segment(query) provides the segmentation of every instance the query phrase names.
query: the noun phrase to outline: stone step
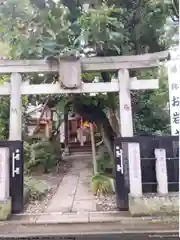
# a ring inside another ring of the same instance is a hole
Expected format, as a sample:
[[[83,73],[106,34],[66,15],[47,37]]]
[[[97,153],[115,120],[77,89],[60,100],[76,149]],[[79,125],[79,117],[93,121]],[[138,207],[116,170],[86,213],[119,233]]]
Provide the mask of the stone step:
[[[92,152],[90,151],[85,152],[81,152],[75,151],[77,152],[71,152],[70,150],[70,155],[92,155]]]
[[[69,150],[71,154],[78,154],[78,153],[82,154],[86,154],[91,153],[91,149],[88,149],[80,151],[79,149],[74,149],[76,150],[72,149],[74,150],[71,149]]]
[[[77,149],[82,150],[87,149],[91,149],[91,145],[86,145],[82,146],[78,145],[69,145],[69,148],[72,149]]]
[[[66,159],[64,160],[69,159],[92,159],[92,154],[88,153],[90,154],[84,154],[78,153],[80,154],[73,154],[66,156],[63,157],[63,159]]]
[[[73,148],[69,148],[70,153],[72,154],[76,153],[74,154],[83,153],[81,154],[85,153],[83,154],[91,153],[91,148],[82,148],[84,149],[76,148],[71,149]]]

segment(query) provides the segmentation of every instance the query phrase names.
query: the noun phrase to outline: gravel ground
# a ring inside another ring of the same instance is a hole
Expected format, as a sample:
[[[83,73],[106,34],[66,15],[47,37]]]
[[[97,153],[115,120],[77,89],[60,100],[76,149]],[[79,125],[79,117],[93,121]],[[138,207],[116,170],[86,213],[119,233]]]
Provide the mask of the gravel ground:
[[[39,200],[34,200],[36,201],[30,200],[28,203],[25,208],[24,212],[25,214],[34,213],[42,213],[45,209],[48,206],[49,202],[55,193],[57,189],[59,181],[61,181],[61,180],[60,176],[57,176],[57,182],[58,182],[56,186],[55,185],[51,186],[51,184],[48,185],[50,185],[51,189],[50,190],[43,199]],[[47,177],[49,177],[49,174],[47,174]],[[49,183],[49,181],[47,182]]]
[[[115,194],[113,195],[107,196],[103,196],[97,197],[97,200],[96,211],[116,211],[117,209],[116,201],[116,197]]]
[[[52,185],[51,186],[51,189],[44,198],[40,201],[36,200],[37,201],[30,201],[25,209],[24,213],[26,214],[37,213],[41,213],[45,210],[54,194],[55,194],[58,186],[63,177],[63,176],[58,175],[54,176],[51,175],[53,174],[46,174],[46,175],[44,178],[48,178],[48,184]],[[116,196],[114,195],[110,195],[112,196],[103,196],[97,197],[96,211],[115,211],[117,210],[116,201]],[[38,176],[38,179],[41,179],[40,178],[44,181],[43,176]]]
[[[64,165],[60,167],[59,172],[60,173],[56,173],[56,171],[46,174],[44,174],[37,172],[33,172],[32,175],[35,179],[47,182],[48,186],[50,186],[50,189],[44,198],[40,200],[30,200],[25,207],[24,212],[22,213],[27,214],[36,213],[40,213],[44,212],[50,201],[56,192],[59,185],[64,176],[68,171],[68,170],[71,166],[71,164],[69,161],[68,163],[64,163]]]
[[[48,174],[43,174],[39,172],[33,173],[32,175],[35,179],[44,181],[45,182],[50,186],[50,190],[43,199],[34,201],[29,201],[25,208],[24,212],[22,213],[26,214],[43,213],[46,208],[54,195],[55,194],[60,183],[64,176],[68,171],[68,169],[72,166],[72,162],[68,160],[68,164],[67,161],[63,166],[62,165],[58,174],[55,171]],[[114,195],[97,197],[96,211],[116,211],[117,209],[116,202],[116,198],[115,193]]]

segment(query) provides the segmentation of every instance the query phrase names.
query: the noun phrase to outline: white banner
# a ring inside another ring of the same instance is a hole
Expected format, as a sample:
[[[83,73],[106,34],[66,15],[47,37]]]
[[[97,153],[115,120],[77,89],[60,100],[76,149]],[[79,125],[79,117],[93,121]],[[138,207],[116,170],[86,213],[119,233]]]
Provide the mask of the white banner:
[[[0,201],[4,201],[8,199],[9,197],[9,148],[1,147],[0,150]]]
[[[168,74],[169,92],[169,99],[170,115],[171,131],[171,135],[179,135],[180,117],[180,77],[178,69],[178,61],[171,61],[168,65]]]

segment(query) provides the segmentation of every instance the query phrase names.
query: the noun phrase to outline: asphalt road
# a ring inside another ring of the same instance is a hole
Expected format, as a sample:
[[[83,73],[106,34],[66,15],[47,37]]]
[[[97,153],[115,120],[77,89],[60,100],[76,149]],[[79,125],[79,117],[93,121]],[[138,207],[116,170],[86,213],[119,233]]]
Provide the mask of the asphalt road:
[[[80,240],[127,240],[153,240],[166,239],[168,240],[179,239],[178,233],[176,232],[159,232],[155,233],[151,232],[145,233],[137,233],[130,232],[132,233],[108,233],[88,234],[80,234],[75,236],[71,235],[64,235],[64,236],[56,234],[57,235],[44,235],[44,236],[41,234],[32,235],[20,237],[20,236],[17,238],[12,236],[10,237],[6,237],[2,238],[2,236],[0,239],[15,239],[24,240],[28,239],[35,240]]]
[[[0,223],[0,239],[15,239],[24,240],[28,239],[37,240],[86,240],[114,240],[118,239],[127,240],[148,240],[169,239],[167,240],[175,239],[179,239],[178,234],[179,225],[178,221],[171,222],[167,221],[148,221],[140,220],[142,221],[122,222],[106,223],[72,224],[60,224],[38,225],[34,224],[30,225],[22,224]]]

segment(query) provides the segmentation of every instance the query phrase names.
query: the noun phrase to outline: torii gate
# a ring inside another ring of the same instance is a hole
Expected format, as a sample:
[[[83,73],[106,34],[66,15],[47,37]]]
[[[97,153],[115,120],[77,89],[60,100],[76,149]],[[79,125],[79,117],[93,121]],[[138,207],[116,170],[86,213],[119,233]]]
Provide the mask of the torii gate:
[[[112,92],[119,92],[120,127],[122,137],[133,137],[133,125],[130,90],[153,89],[158,89],[158,79],[138,80],[135,78],[130,78],[128,69],[137,69],[154,67],[158,66],[159,61],[165,61],[170,56],[168,51],[163,52],[133,56],[100,57],[82,58],[78,59],[74,58],[61,58],[59,65],[55,62],[51,63],[45,60],[0,60],[0,74],[12,73],[10,83],[6,83],[0,87],[0,95],[10,95],[10,116],[9,139],[11,141],[22,141],[22,110],[21,95],[44,94],[66,94]],[[22,204],[20,204],[16,212],[20,212],[23,207],[23,187],[22,183],[23,169],[20,168],[24,166],[18,162],[15,156],[12,158],[13,164],[11,175],[9,177],[9,164],[4,150],[0,148],[0,152],[1,156],[0,161],[0,175],[3,179],[0,182],[0,201],[6,201],[9,197],[8,188],[9,190],[9,178],[16,182],[20,191],[12,194],[22,194]],[[87,83],[81,84],[81,71],[118,71],[118,78],[116,82],[100,83]],[[33,73],[51,72],[59,72],[60,78],[59,83],[51,84],[31,84],[22,81],[21,73]],[[11,194],[12,202],[15,196]]]

